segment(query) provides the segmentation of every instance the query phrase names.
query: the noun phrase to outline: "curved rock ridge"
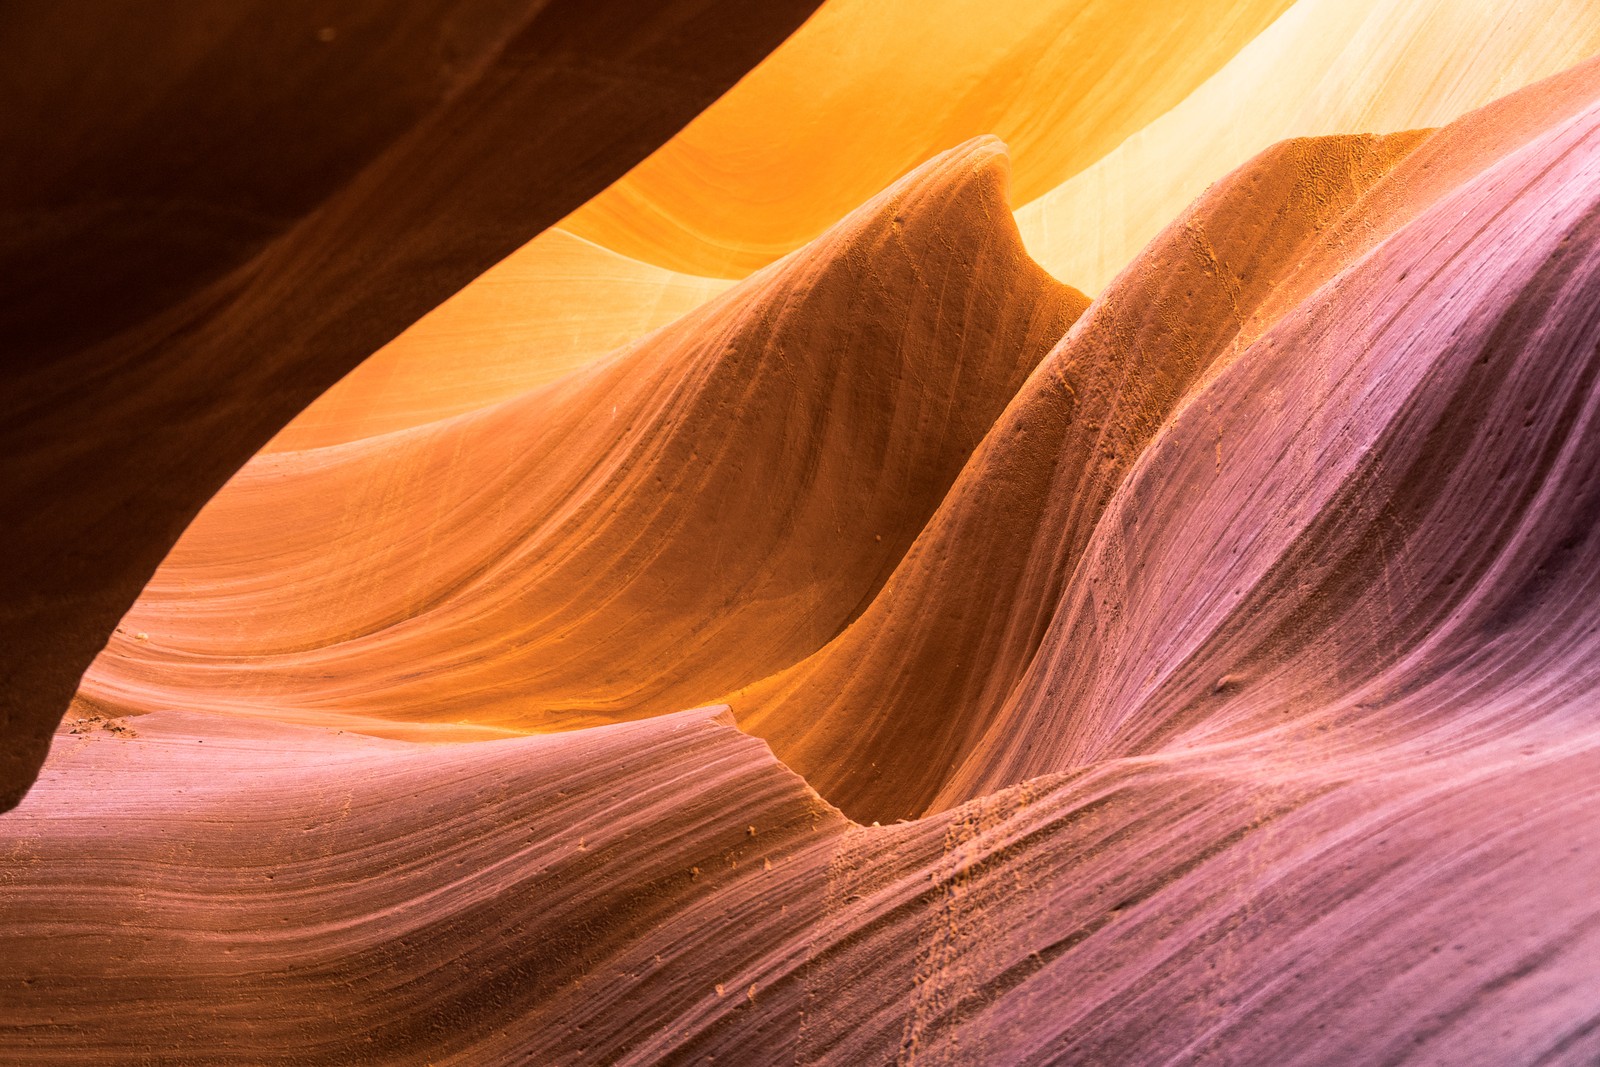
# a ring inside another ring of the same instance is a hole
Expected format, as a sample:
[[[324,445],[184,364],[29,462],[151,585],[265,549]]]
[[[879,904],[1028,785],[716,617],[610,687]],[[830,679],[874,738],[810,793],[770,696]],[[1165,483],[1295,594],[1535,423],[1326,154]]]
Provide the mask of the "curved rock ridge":
[[[550,229],[496,265],[381,348],[299,414],[263,450],[290,451],[339,444],[422,425],[492,405],[558,379],[688,313],[733,284],[729,281],[678,274],[628,259],[558,229]]]
[[[1057,187],[1019,208],[1018,219],[1031,254],[1059,277],[1096,294],[1183,208],[1223,172],[1284,138],[1323,134],[1386,133],[1440,125],[1600,53],[1600,9],[1585,0],[1538,0],[1528,3],[1487,5],[1474,0],[1299,0],[1178,104]],[[1250,101],[1242,116],[1239,101]]]
[[[982,138],[937,158],[860,209],[819,241],[612,358],[519,399],[438,424],[338,447],[261,456],[210,504],[157,574],[81,687],[88,701],[123,710],[182,708],[281,713],[293,709],[555,729],[672,710],[772,673],[821,647],[872,598],[1014,391],[1087,304],[1024,254],[1006,201],[1007,163],[1000,143]]]
[[[1340,218],[1422,139],[1414,135],[1301,140],[1278,145],[1217,184],[1144,251],[1040,365],[995,425],[874,603],[840,636],[800,664],[728,697],[744,727],[769,739],[779,755],[846,811],[865,821],[920,815],[985,730],[1027,669],[1102,511],[1158,428],[1199,376],[1237,351],[1239,335]]]
[[[977,795],[1003,782],[1106,757],[1248,732],[1337,726],[1368,743],[1446,726],[1462,740],[1546,715],[1579,715],[1596,700],[1592,577],[1595,540],[1596,371],[1600,369],[1600,228],[1600,102],[1593,102],[1445,196],[1267,332],[1188,404],[1146,451],[1102,519],[1030,671],[946,795]]]
[[[9,1064],[898,1064],[1573,1065],[1600,1058],[1600,64],[1600,60],[1430,131],[1292,140],[1253,157],[1175,218],[1090,307],[1026,257],[1006,203],[1007,160],[993,139],[964,144],[908,176],[813,243],[637,343],[511,400],[384,435],[257,458],[207,507],[96,664],[34,790],[0,822],[0,1061]]]
[[[1202,468],[1219,473],[1246,426],[1260,428],[1259,397],[1280,397],[1306,374],[1334,374],[1321,356],[1309,370],[1293,351],[1279,356],[1278,377],[1263,377],[1223,405],[1219,382],[1238,359],[1261,360],[1276,348],[1272,333],[1285,318],[1310,315],[1346,322],[1344,299],[1321,288],[1395,242],[1407,242],[1425,214],[1466,210],[1453,198],[1578,116],[1600,96],[1600,60],[1465,117],[1437,133],[1287,142],[1270,150],[1213,188],[1133,263],[1041,365],[996,425],[873,605],[834,641],[792,668],[726,697],[742,720],[834,803],[861,820],[910,817],[1096,757],[1067,748],[1078,710],[1062,693],[1080,694],[1084,671],[1097,661],[1106,686],[1126,686],[1129,651],[1169,633],[1164,618],[1186,614],[1165,601],[1135,622],[1101,600],[1137,585],[1124,571],[1136,567],[1154,591],[1171,595],[1170,576],[1143,557],[1152,523],[1172,538],[1171,553],[1195,554],[1201,500],[1176,497]],[[1165,469],[1142,476],[1163,487],[1158,510],[1125,479],[1178,411],[1189,433],[1182,453],[1187,483]],[[1219,693],[1239,688],[1246,673],[1223,665],[1209,682]],[[1133,714],[1118,696],[1092,715]],[[1104,636],[1110,617],[1126,628],[1120,642]],[[1257,512],[1235,507],[1227,511],[1236,527]],[[1359,421],[1366,410],[1347,401],[1342,417]],[[1219,657],[1242,651],[1219,636]],[[1275,399],[1290,420],[1299,409]],[[1284,599],[1277,610],[1304,615]]]

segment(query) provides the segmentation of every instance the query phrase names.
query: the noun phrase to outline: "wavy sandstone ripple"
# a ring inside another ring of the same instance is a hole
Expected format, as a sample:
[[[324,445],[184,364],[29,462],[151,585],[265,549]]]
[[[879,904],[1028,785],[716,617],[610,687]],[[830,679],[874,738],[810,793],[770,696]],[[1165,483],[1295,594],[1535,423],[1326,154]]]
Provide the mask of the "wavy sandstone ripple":
[[[822,239],[614,358],[523,398],[427,428],[257,461],[207,510],[86,685],[84,712],[60,738],[39,787],[0,826],[0,1055],[6,1062],[427,1063],[1591,1063],[1600,1057],[1600,821],[1600,85],[1597,61],[1430,132],[1288,141],[1238,169],[1173,222],[1087,311],[1021,254],[1005,210],[1003,161],[994,143],[964,145],[893,188]],[[461,745],[455,725],[412,724],[407,741],[368,736],[365,714],[563,725],[661,710],[670,715]],[[107,719],[114,703],[256,712],[260,719],[183,710]],[[672,700],[720,684],[732,705],[672,712]]]
[[[846,810],[862,818],[912,817],[922,813],[958,762],[969,755],[1036,653],[1086,544],[1112,495],[1165,419],[1201,375],[1236,351],[1245,325],[1324,232],[1417,141],[1416,137],[1329,139],[1283,143],[1219,183],[1142,254],[1054,349],[1008,407],[872,606],[838,638],[803,662],[730,697],[745,726],[771,739],[778,752]]]
[[[522,398],[447,422],[337,448],[262,456],[230,483],[189,530],[88,675],[84,696],[120,709],[299,709],[548,728],[675,710],[784,668],[827,642],[873,597],[1007,400],[1087,302],[1043,273],[1023,252],[1006,200],[1007,160],[992,138],[943,154],[862,208],[818,241],[611,359]]]
[[[843,809],[863,819],[909,817],[1087,757],[1044,754],[1082,727],[1066,711],[1082,675],[1058,680],[1051,671],[1082,672],[1098,651],[1107,626],[1124,625],[1120,598],[1143,572],[1156,589],[1172,593],[1173,569],[1147,563],[1155,530],[1171,530],[1176,552],[1193,553],[1201,500],[1194,471],[1209,465],[1219,476],[1266,414],[1262,401],[1302,387],[1306,375],[1337,375],[1336,358],[1298,345],[1242,399],[1223,405],[1222,379],[1239,362],[1257,366],[1279,343],[1274,333],[1288,318],[1313,314],[1346,323],[1370,313],[1320,288],[1345,288],[1363,261],[1420,239],[1421,215],[1463,209],[1462,190],[1592,104],[1600,91],[1600,62],[1591,62],[1468,116],[1437,133],[1292,141],[1276,146],[1214,186],[1133,262],[1042,364],[999,420],[873,605],[834,641],[800,664],[728,696],[746,727],[770,739],[779,754]],[[1108,678],[1125,685],[1132,649],[1177,629],[1161,611],[1184,612],[1167,603],[1102,654]],[[1163,453],[1154,447],[1181,426],[1189,429],[1184,480],[1165,468],[1144,473],[1140,485],[1162,487],[1159,506],[1133,493],[1130,473]],[[1241,531],[1267,522],[1265,505],[1226,510]],[[1011,718],[1020,700],[1052,709],[1047,725]],[[1307,618],[1306,609],[1287,597],[1252,612]],[[1240,689],[1245,673],[1221,662],[1209,684]],[[1018,747],[1031,751],[1021,768],[993,769]],[[1273,399],[1291,434],[1300,408]],[[1322,341],[1347,356],[1370,341]],[[1375,417],[1352,400],[1346,417]],[[1406,288],[1382,276],[1371,288]],[[1428,302],[1418,314],[1443,321]],[[1048,688],[1050,696],[1025,695],[1031,686]],[[1312,448],[1307,463],[1332,459]],[[1309,472],[1284,484],[1312,484]],[[1429,357],[1410,351],[1411,366]]]

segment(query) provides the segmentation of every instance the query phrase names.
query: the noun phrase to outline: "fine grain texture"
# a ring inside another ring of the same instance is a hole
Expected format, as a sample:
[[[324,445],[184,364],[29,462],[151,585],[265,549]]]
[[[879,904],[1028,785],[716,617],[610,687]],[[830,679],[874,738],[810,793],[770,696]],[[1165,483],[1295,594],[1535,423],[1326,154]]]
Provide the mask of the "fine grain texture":
[[[998,144],[987,138],[943,154],[858,210],[818,241],[613,357],[532,393],[457,419],[336,448],[263,455],[232,480],[184,536],[85,679],[83,696],[117,710],[291,708],[543,728],[576,726],[681,708],[789,666],[830,640],[877,591],[1005,403],[1087,302],[1043,273],[1024,253],[1006,202],[1007,162]]]
[[[1527,84],[1561,50],[1551,27],[1500,40],[1496,30],[1561,6],[1299,2],[1237,54],[1277,43],[1295,18],[1336,70],[1401,71],[1391,100],[1438,104],[1434,127],[1267,139],[1171,215],[1090,302],[1029,257],[1011,203],[1013,163],[992,136],[947,147],[741,282],[682,274],[558,230],[538,238],[382,349],[223,485],[161,563],[81,682],[35,788],[0,820],[0,1063],[13,1064],[1094,1065],[1594,1065],[1600,1056],[1600,178],[1600,57]],[[1491,40],[1526,51],[1419,77],[1414,47]],[[1458,117],[1499,79],[1519,89]],[[340,233],[359,239],[369,218],[351,207]]]

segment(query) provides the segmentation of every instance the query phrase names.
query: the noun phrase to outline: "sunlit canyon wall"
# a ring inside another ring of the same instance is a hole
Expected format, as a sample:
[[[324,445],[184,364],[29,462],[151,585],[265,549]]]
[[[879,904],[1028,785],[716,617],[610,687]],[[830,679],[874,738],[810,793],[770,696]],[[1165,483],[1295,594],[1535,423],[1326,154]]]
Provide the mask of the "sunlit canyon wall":
[[[449,89],[414,124],[357,161],[358,127],[322,131],[348,161],[326,200],[107,341],[44,330],[15,404],[20,530],[58,554],[11,554],[17,638],[8,730],[60,719],[38,781],[0,821],[0,1062],[78,1064],[1591,1064],[1600,1058],[1600,57],[1600,7],[1581,0],[830,1],[741,22],[708,3],[479,14],[418,8],[410,24],[296,22],[298,47],[349,48],[329,99],[357,102],[446,33],[475,33]],[[59,64],[165,45],[199,69],[293,21],[269,12],[206,34],[140,19],[38,63],[45,88],[108,107]],[[560,161],[603,158],[594,188],[556,190]],[[74,232],[63,222],[7,261],[49,263]],[[631,134],[614,133],[677,78],[690,87]],[[154,135],[132,120],[105,152],[133,153]],[[164,108],[211,83],[173,77]],[[114,241],[82,263],[124,262]],[[549,92],[573,68],[595,83]]]

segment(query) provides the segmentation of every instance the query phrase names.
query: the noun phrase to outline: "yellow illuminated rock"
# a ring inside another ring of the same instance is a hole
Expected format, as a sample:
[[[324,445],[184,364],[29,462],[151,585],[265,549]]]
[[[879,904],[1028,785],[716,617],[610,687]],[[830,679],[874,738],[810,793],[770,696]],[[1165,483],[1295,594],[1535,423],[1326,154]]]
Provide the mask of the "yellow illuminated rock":
[[[738,277],[804,244],[913,166],[972,136],[993,133],[1008,143],[1015,163],[1013,194],[1018,204],[1033,199],[1089,164],[1182,99],[1288,7],[1291,0],[1045,0],[833,0],[748,76],[659,151],[563,223],[568,229],[626,255],[681,271]]]
[[[1160,230],[1213,181],[1277,141],[1291,137],[1356,132],[1391,132],[1446,124],[1462,114],[1600,52],[1600,5],[1588,0],[1537,0],[1525,3],[1489,3],[1484,0],[1301,0],[1181,103],[1062,186],[1017,211],[1028,251],[1057,276],[1091,293],[1100,291]]]

